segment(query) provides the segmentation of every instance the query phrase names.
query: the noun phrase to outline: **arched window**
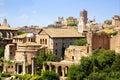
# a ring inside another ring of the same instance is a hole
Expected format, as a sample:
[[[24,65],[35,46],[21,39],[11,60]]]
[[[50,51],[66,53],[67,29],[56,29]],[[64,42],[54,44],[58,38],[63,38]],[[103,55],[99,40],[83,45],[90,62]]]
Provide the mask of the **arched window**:
[[[47,39],[45,39],[45,43],[47,46]]]

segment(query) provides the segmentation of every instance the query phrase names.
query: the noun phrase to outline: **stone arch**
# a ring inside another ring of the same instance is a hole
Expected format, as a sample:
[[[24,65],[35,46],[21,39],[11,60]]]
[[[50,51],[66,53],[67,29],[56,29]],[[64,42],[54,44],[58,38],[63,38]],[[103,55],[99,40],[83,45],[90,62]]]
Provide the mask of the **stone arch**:
[[[49,65],[45,65],[45,70],[49,70]]]
[[[69,67],[67,66],[65,66],[64,71],[65,72],[65,76],[67,76],[68,71]]]
[[[62,67],[60,65],[58,68],[58,72],[61,77],[62,75]]]
[[[51,65],[52,72],[53,71],[55,71],[55,65]]]

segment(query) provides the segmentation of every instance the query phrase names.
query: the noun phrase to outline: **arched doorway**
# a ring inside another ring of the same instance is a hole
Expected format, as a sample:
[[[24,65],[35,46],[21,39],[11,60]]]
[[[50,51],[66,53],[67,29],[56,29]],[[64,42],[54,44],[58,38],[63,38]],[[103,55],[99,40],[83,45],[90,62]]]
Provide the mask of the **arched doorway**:
[[[58,72],[61,77],[62,75],[62,67],[60,65],[58,68]]]

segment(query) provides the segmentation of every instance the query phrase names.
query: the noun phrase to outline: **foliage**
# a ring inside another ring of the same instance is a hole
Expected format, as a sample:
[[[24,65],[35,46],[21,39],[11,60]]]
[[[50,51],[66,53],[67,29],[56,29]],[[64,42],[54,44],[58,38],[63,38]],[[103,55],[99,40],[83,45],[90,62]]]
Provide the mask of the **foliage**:
[[[21,31],[23,30],[18,30],[17,33],[19,35],[26,33],[27,32]]]
[[[36,75],[32,76],[33,77],[29,80],[42,80],[42,77],[38,75]]]
[[[77,24],[75,23],[71,23],[67,24],[67,26],[77,26]]]
[[[1,73],[1,77],[8,77],[12,76],[8,73],[5,72]]]
[[[113,35],[113,36],[117,34],[118,32],[119,31],[115,31],[111,33],[109,33],[109,35]]]
[[[93,55],[90,57],[82,57],[81,61],[80,59],[80,64],[76,65],[70,67],[68,71],[68,80],[119,80],[120,78],[120,55],[119,53],[115,53],[115,51],[100,49],[95,49],[97,50],[93,51]]]
[[[0,58],[3,57],[4,57],[4,47],[0,47]]]
[[[55,55],[51,52],[46,53],[45,51],[41,51],[40,54],[37,59],[37,64],[39,68],[38,67],[38,72],[36,72],[40,74],[40,72],[39,72],[42,68],[43,67],[43,63],[47,61],[56,61],[56,59]]]
[[[73,45],[81,46],[85,46],[87,43],[87,39],[86,38],[82,38],[84,39],[77,40],[76,39],[73,43]]]
[[[25,75],[18,74],[13,75],[16,77],[17,80],[18,78],[21,79],[31,79],[32,76],[29,74],[23,74]]]
[[[7,60],[6,62],[9,66],[13,65],[13,62],[11,60]]]
[[[59,80],[59,75],[53,71],[43,71],[43,72],[41,76],[43,80]]]

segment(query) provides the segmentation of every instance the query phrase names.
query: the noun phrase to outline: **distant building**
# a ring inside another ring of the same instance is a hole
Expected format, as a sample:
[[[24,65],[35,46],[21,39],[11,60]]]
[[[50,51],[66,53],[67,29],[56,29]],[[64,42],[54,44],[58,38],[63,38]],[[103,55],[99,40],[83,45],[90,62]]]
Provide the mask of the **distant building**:
[[[76,24],[77,26],[78,22],[77,18],[72,17],[68,17],[66,20],[66,25],[72,24]]]
[[[120,16],[116,15],[112,18],[112,25],[116,26],[120,26]]]
[[[25,32],[30,33],[38,34],[38,32],[42,29],[38,26],[32,26],[34,25],[29,26],[25,26],[19,29]]]

